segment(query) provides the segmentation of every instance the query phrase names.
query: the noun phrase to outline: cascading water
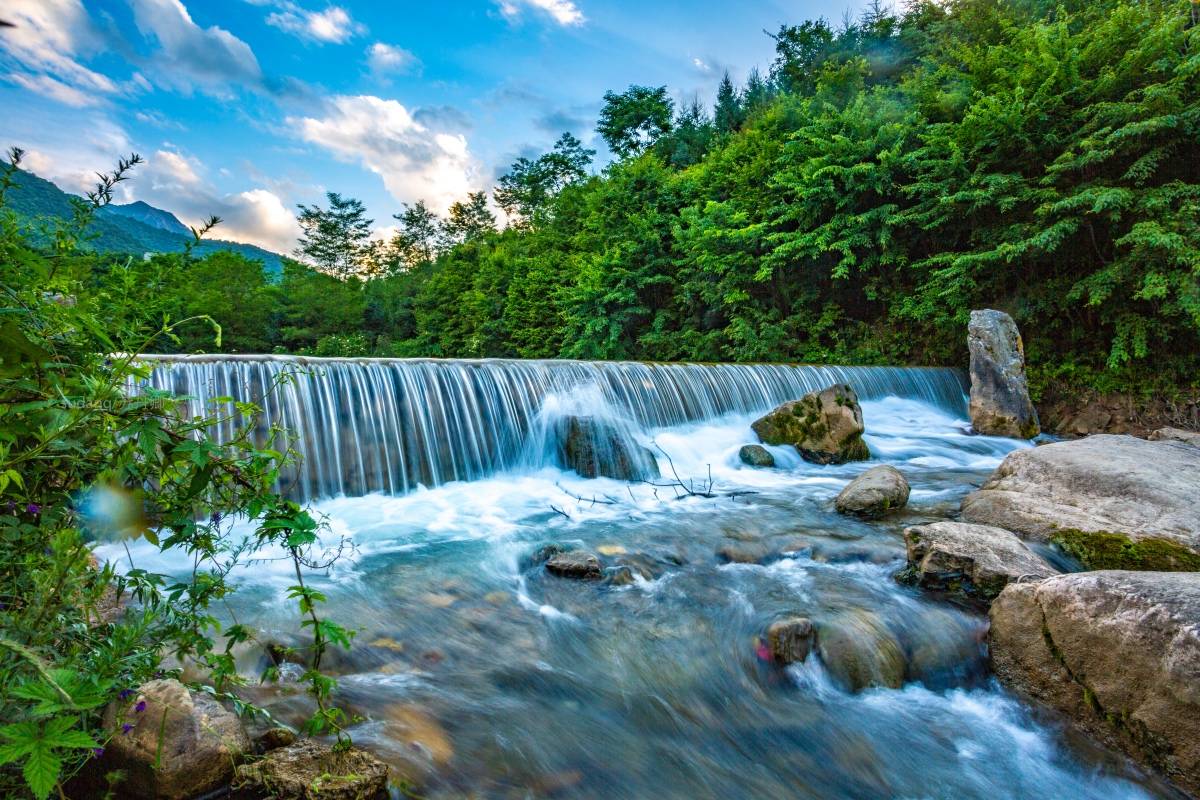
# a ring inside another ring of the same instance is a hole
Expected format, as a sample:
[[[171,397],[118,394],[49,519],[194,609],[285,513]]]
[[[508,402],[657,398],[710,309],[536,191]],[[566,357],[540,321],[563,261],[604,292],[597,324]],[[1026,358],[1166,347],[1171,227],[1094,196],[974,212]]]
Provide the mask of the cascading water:
[[[259,357],[163,357],[151,375],[152,386],[194,396],[195,413],[225,395],[254,401],[285,372],[306,371],[262,401],[268,423],[292,428],[305,458],[290,486],[330,523],[324,546],[352,540],[355,555],[308,581],[328,597],[327,613],[359,630],[351,651],[330,650],[322,664],[339,678],[336,701],[354,717],[353,740],[386,760],[432,800],[467,797],[586,800],[620,798],[1002,798],[1058,797],[1135,800],[1176,797],[1172,790],[1095,745],[1070,737],[999,687],[988,674],[984,617],[896,583],[891,576],[904,564],[903,527],[943,519],[1021,442],[968,434],[961,374],[951,370],[917,369],[491,361],[313,360]],[[822,466],[803,462],[793,448],[772,446],[776,469],[752,469],[737,458],[757,413],[836,381],[850,383],[860,394],[872,462]],[[661,454],[664,479],[655,485],[586,477],[554,465],[560,422],[584,415]],[[222,605],[263,642],[294,643],[299,621],[283,598],[294,577],[278,553],[259,553],[251,565],[230,573],[239,590]],[[913,486],[908,508],[871,523],[834,513],[833,498],[851,477],[880,461],[898,467]],[[287,724],[299,724],[311,709],[295,683],[255,684],[265,662],[264,647],[237,650],[248,696]],[[817,648],[804,663],[783,669],[762,657],[762,635],[773,621],[800,615],[817,629]],[[183,574],[193,568],[191,558],[138,541],[101,544],[96,553],[116,565]],[[594,552],[610,578],[577,582],[550,574],[530,557],[550,543]],[[674,478],[718,486],[715,497],[690,496],[669,487]]]
[[[962,373],[951,369],[921,368],[490,360],[326,359],[261,356],[147,356],[156,366],[148,385],[192,397],[191,414],[219,412],[229,420],[214,433],[224,441],[241,422],[227,398],[261,403],[264,426],[277,425],[293,432],[302,461],[280,488],[301,501],[340,495],[357,496],[373,492],[404,493],[420,485],[435,486],[451,481],[475,479],[530,462],[529,435],[545,422],[547,397],[558,407],[570,404],[578,414],[600,411],[579,401],[595,399],[606,410],[647,429],[739,413],[758,412],[837,382],[850,383],[864,401],[899,395],[958,414],[965,405]]]

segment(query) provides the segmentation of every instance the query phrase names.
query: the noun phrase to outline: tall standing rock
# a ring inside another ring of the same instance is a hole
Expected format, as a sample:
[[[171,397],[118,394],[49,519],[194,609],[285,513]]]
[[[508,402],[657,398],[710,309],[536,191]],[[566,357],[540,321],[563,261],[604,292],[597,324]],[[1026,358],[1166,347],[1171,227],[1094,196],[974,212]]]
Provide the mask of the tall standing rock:
[[[752,428],[763,442],[770,445],[793,445],[805,460],[820,464],[840,464],[849,461],[870,459],[870,452],[863,438],[864,427],[862,413],[856,393],[848,384],[836,384],[818,392],[810,392],[799,400],[785,403],[752,424]]]
[[[631,433],[610,422],[586,416],[569,416],[559,420],[557,428],[557,462],[565,468],[574,470],[585,478],[606,477],[630,481],[658,478],[660,474],[654,454],[633,440]]]
[[[972,311],[968,331],[971,382],[969,411],[973,428],[982,434],[1028,439],[1037,436],[1040,431],[1039,421],[1028,392],[1022,341],[1016,325],[1009,315],[1001,311],[986,309]]]

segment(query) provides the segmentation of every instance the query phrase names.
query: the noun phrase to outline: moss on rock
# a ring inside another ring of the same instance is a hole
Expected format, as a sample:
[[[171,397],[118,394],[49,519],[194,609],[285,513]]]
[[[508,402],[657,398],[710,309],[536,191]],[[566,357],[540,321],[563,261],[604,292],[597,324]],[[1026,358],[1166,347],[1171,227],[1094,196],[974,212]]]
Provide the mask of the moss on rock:
[[[1090,570],[1200,571],[1200,554],[1174,541],[1160,538],[1147,538],[1135,540],[1125,534],[1103,531],[1092,532],[1075,529],[1060,529],[1051,536],[1051,542]]]

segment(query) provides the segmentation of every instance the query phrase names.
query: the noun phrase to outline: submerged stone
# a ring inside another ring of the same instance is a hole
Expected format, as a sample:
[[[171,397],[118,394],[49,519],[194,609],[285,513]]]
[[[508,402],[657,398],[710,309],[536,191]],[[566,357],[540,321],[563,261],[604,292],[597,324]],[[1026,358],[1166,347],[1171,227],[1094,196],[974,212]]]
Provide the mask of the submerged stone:
[[[821,464],[838,464],[854,460],[865,460],[870,458],[869,450],[862,437],[864,430],[862,414],[855,391],[847,384],[836,384],[818,392],[810,392],[799,400],[785,403],[752,424],[753,430],[766,445],[793,445],[805,460]]]
[[[896,636],[875,613],[864,610],[844,613],[832,621],[820,623],[817,634],[817,647],[822,661],[832,676],[852,692],[871,687],[899,688],[903,683],[906,671],[906,661],[902,645]]]
[[[600,561],[596,555],[582,551],[573,551],[554,555],[548,559],[545,565],[548,572],[561,577],[577,579],[598,579],[603,576]]]
[[[653,453],[633,440],[630,434],[612,423],[591,417],[569,416],[560,420],[557,427],[557,454],[559,462],[564,468],[573,470],[585,478],[606,477],[627,481],[646,480],[659,477],[660,473]]]
[[[755,467],[775,467],[775,458],[766,448],[761,445],[753,444],[742,445],[739,451],[739,458],[742,463]]]

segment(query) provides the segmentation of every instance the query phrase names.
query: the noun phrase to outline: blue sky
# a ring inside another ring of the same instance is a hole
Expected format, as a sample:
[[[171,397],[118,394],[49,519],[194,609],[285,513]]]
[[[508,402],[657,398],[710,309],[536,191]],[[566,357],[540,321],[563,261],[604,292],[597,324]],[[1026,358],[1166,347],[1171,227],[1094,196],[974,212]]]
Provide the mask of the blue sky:
[[[449,0],[435,3],[283,0],[0,0],[0,16],[18,27],[0,29],[0,142],[26,148],[29,169],[73,191],[84,187],[95,170],[107,168],[119,155],[137,151],[148,161],[122,189],[121,201],[143,199],[193,224],[214,212],[227,220],[217,234],[288,252],[296,239],[295,204],[320,202],[326,189],[361,198],[381,230],[403,203],[423,199],[439,211],[471,190],[489,189],[516,157],[543,152],[566,129],[605,154],[592,129],[605,91],[634,84],[667,85],[675,98],[710,101],[724,69],[740,82],[756,66],[765,71],[773,53],[766,30],[820,16],[837,19],[862,3],[833,6],[819,0],[765,2],[578,0]]]

